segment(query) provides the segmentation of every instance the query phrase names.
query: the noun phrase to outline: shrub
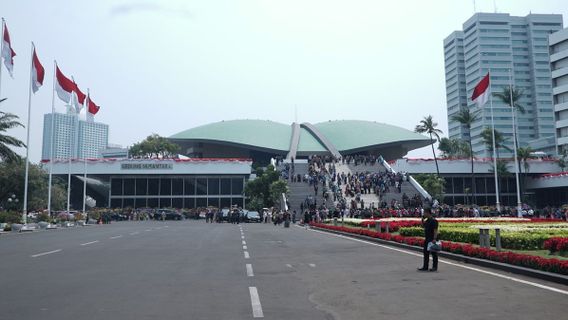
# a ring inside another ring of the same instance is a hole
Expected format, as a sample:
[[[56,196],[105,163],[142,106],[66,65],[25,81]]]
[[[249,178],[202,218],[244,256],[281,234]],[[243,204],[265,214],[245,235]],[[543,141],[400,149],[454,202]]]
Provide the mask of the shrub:
[[[22,221],[22,214],[18,212],[8,211],[4,211],[6,212],[0,212],[0,223],[6,223],[10,224],[15,223],[21,223]]]

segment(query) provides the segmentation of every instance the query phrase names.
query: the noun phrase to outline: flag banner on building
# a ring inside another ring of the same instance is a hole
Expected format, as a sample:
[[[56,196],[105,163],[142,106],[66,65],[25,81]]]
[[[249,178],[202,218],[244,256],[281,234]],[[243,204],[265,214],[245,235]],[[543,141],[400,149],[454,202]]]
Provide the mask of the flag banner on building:
[[[490,90],[488,90],[490,85],[490,75],[488,72],[487,75],[483,78],[481,80],[474,89],[471,99],[475,102],[476,102],[478,106],[482,106],[489,100]]]
[[[3,20],[4,33],[3,36],[1,52],[1,55],[4,60],[4,63],[11,77],[13,78],[13,73],[14,59],[13,59],[16,55],[15,51],[12,49],[11,44],[9,33],[7,27],[7,26]]]
[[[35,45],[33,49],[32,62],[32,82],[31,82],[33,93],[36,93],[43,84],[43,82],[45,74],[45,70],[38,58],[36,52],[35,47]]]

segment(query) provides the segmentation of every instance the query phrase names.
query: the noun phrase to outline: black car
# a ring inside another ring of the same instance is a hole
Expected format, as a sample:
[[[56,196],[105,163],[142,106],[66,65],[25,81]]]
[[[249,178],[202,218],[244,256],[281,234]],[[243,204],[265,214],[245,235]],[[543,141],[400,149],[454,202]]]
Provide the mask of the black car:
[[[247,211],[244,217],[244,221],[247,222],[252,222],[259,223],[261,222],[261,218],[259,212],[255,211]]]
[[[154,213],[154,220],[162,220],[163,217],[166,220],[181,220],[184,218],[182,214],[173,210],[167,209],[161,209]]]

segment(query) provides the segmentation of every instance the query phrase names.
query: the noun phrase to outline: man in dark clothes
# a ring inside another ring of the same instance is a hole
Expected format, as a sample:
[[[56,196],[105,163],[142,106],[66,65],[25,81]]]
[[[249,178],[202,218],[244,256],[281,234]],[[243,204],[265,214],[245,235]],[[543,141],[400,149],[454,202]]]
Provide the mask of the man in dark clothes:
[[[429,207],[424,209],[424,215],[422,218],[422,224],[424,228],[425,234],[425,239],[423,249],[423,264],[422,268],[417,269],[420,271],[430,271],[434,272],[437,271],[438,263],[438,256],[437,252],[431,251],[433,252],[428,251],[428,243],[437,241],[438,231],[438,222],[432,215],[431,209]],[[430,252],[432,254],[433,262],[432,269],[428,269]]]

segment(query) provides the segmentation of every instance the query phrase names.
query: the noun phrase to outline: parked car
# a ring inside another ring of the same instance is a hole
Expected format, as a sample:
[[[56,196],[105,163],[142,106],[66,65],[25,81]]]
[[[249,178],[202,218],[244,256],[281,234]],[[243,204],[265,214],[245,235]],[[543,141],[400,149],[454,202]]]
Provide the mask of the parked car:
[[[180,213],[176,211],[169,209],[158,209],[154,214],[154,220],[161,220],[163,215],[165,215],[165,220],[183,220],[184,216]]]
[[[258,223],[262,222],[261,219],[259,212],[255,211],[248,211],[245,216],[245,222],[254,222]]]

